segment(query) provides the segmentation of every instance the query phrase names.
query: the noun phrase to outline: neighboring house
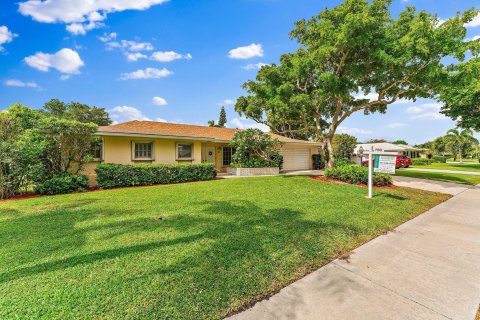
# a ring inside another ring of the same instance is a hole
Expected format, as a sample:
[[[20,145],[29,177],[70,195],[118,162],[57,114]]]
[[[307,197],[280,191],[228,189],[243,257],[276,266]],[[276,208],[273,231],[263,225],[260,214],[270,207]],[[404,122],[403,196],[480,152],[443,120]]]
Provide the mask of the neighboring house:
[[[398,152],[398,154],[407,156],[413,158],[426,157],[426,155],[421,153],[426,149],[422,149],[407,145],[396,144],[388,143],[367,143],[363,144],[358,144],[355,149],[351,159],[357,163],[361,165],[362,159],[358,153],[361,146],[365,152],[371,150],[372,146],[374,151],[394,152]],[[365,158],[364,154],[363,158]]]
[[[218,171],[224,172],[230,164],[234,151],[227,145],[239,129],[201,126],[149,121],[130,121],[108,126],[99,127],[97,134],[100,143],[96,145],[94,151],[97,162],[88,165],[85,172],[94,177],[94,168],[98,162],[125,164],[144,163],[170,164],[177,163],[214,163]],[[283,170],[301,170],[312,169],[312,155],[318,153],[319,144],[311,141],[297,140],[270,133],[272,137],[278,139],[282,144],[280,152],[283,156]]]

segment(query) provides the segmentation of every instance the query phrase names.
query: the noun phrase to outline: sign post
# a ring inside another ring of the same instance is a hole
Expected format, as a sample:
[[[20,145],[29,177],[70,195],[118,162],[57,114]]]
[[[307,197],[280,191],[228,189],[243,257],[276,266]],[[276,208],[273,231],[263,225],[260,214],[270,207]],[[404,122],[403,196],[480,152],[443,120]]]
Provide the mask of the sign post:
[[[367,152],[369,156],[368,157],[368,197],[369,199],[373,197],[373,172],[386,173],[391,174],[395,174],[397,152],[386,152],[373,150],[373,145],[370,150]]]
[[[368,198],[372,198],[373,194],[373,171],[373,165],[372,161],[373,153],[373,147],[372,145],[371,150],[369,150],[368,165]]]

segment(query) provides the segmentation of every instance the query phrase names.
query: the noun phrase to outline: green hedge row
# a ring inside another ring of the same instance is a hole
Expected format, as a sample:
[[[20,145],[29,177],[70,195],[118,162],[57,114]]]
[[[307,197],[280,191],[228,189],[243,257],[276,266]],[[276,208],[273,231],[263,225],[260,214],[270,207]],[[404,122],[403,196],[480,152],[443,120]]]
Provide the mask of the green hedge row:
[[[95,169],[97,176],[97,185],[101,188],[108,188],[132,186],[142,186],[158,184],[165,184],[205,180],[210,180],[216,177],[216,170],[214,164],[144,164],[132,165],[110,164],[99,164]]]
[[[368,168],[355,165],[348,165],[338,167],[325,169],[324,174],[325,177],[339,180],[354,184],[368,184]],[[377,173],[373,173],[373,186],[387,186],[392,184],[392,178],[389,174]]]
[[[75,192],[80,192],[84,191],[88,189],[89,185],[88,177],[83,174],[71,174],[65,173],[45,181],[35,186],[35,192],[39,194],[46,195],[61,194]]]
[[[446,163],[447,161],[447,157],[443,156],[435,155],[433,156],[432,156],[431,160],[433,160],[438,163]]]
[[[447,157],[441,156],[432,156],[432,158],[431,159],[425,158],[413,158],[412,160],[412,164],[415,165],[428,165],[434,163],[446,163],[447,159]]]

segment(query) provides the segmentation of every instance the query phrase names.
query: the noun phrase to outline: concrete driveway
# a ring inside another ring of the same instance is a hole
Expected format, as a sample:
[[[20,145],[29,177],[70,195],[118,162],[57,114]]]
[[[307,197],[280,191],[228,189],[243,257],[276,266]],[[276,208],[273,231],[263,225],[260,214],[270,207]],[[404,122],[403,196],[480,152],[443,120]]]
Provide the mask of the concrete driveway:
[[[455,183],[445,182],[432,180],[413,178],[409,177],[397,176],[392,176],[394,185],[430,191],[449,194],[456,195],[467,190],[472,187],[468,185]]]
[[[300,319],[305,320],[334,319],[338,320],[345,319],[456,319],[463,320],[474,319],[480,300],[480,186],[461,190],[456,196],[412,220],[354,250],[347,260],[336,260],[283,289],[271,298],[259,302],[250,309],[229,318],[233,320],[250,319]]]

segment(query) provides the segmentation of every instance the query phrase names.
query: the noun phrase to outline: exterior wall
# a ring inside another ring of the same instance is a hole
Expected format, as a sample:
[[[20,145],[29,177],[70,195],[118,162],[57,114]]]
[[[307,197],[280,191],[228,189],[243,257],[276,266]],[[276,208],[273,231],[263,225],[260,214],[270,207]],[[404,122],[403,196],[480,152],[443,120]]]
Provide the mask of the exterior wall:
[[[150,139],[126,137],[116,137],[106,136],[102,138],[104,142],[103,149],[104,159],[102,160],[106,163],[131,164],[138,163],[174,164],[175,163],[201,163],[201,149],[202,143],[198,141],[159,139]],[[132,142],[154,142],[154,160],[132,160]],[[193,143],[193,160],[176,160],[176,143]]]

